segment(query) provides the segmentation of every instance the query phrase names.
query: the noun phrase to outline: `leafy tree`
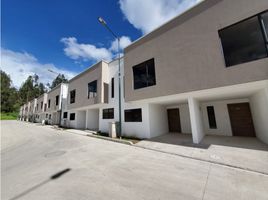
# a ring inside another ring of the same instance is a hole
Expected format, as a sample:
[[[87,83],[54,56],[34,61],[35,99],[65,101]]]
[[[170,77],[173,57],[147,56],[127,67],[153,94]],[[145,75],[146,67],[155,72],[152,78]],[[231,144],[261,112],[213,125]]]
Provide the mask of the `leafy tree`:
[[[1,112],[12,112],[17,111],[18,107],[17,101],[18,99],[18,94],[16,88],[12,87],[12,82],[9,75],[4,72],[5,71],[0,70],[1,76]]]
[[[50,89],[52,89],[58,85],[62,83],[67,83],[68,81],[69,80],[65,78],[64,74],[59,74],[53,81],[50,87]]]

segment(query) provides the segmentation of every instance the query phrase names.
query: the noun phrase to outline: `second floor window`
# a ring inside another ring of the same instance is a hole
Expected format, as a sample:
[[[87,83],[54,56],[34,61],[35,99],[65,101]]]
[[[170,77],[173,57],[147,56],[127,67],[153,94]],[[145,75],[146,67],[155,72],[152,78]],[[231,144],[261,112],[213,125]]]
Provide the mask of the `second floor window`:
[[[221,40],[223,51],[226,67],[229,67],[235,65],[252,61],[268,57],[268,12],[266,11],[237,23],[220,30],[219,31],[219,36]]]
[[[70,104],[75,103],[76,90],[72,90],[71,92],[70,90]]]
[[[60,105],[59,104],[59,95],[57,95],[56,98],[56,106]]]
[[[41,102],[41,109],[43,109],[43,102]]]
[[[50,104],[51,100],[49,98],[48,103],[48,108],[50,108]]]
[[[114,78],[112,78],[111,81],[111,98],[114,98]]]
[[[97,95],[97,80],[93,81],[89,83],[88,84],[88,98],[96,97]]]
[[[133,67],[134,86],[134,89],[138,89],[147,87],[151,86],[156,85],[155,70],[155,65],[153,57],[152,59],[146,61]]]

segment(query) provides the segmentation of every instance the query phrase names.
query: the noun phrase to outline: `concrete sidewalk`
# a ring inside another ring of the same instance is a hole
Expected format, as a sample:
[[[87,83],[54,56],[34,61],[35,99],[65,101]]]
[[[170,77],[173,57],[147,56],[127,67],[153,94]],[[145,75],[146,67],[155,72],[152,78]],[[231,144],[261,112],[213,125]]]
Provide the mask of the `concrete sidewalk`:
[[[206,136],[201,143],[197,145],[192,143],[191,135],[187,134],[173,133],[175,134],[167,134],[154,138],[148,140],[144,140],[134,145],[139,147],[181,156],[214,163],[238,168],[266,174],[268,175],[268,145],[261,142],[255,138],[241,137],[213,136]]]

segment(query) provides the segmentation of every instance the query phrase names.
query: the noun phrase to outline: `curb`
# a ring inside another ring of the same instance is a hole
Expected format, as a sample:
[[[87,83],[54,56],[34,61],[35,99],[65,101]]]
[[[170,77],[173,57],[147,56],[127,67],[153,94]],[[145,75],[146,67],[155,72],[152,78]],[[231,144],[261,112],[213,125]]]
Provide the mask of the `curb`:
[[[134,144],[130,141],[128,141],[120,139],[111,138],[97,135],[89,134],[85,135],[91,137],[105,140],[115,142],[124,144],[128,145],[132,145]]]

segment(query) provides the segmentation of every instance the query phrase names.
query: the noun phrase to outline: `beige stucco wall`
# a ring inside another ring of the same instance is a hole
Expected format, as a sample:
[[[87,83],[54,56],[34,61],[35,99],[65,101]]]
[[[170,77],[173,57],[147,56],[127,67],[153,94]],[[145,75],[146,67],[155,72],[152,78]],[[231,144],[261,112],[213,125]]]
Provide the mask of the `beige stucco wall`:
[[[104,93],[103,82],[104,84],[103,76],[102,74],[107,72],[108,64],[105,62],[101,61],[76,77],[71,80],[70,79],[68,90],[68,97],[67,108],[68,110],[73,109],[81,108],[92,105],[105,102],[104,101]],[[95,98],[88,98],[88,83],[93,82],[91,81],[97,80],[97,97]],[[70,104],[70,91],[74,90],[75,88],[76,92],[75,103]]]
[[[47,93],[44,93],[44,94],[38,97],[37,100],[37,104],[38,108],[36,112],[36,114],[38,114],[44,112],[45,103],[46,105],[47,103]],[[43,102],[43,107],[41,110],[41,102]]]
[[[50,91],[48,92],[47,97],[47,111],[50,112],[56,111],[60,109],[60,100],[61,96],[60,98],[61,92],[61,84],[60,84],[54,88]],[[56,98],[57,94],[59,97],[59,103],[56,107]],[[50,99],[50,107],[48,107],[48,103]]]
[[[268,79],[268,60],[267,58],[226,68],[223,55],[220,39],[218,35],[218,30],[239,21],[268,9],[268,0],[262,0],[254,1],[250,0],[206,0],[188,12],[175,19],[139,40],[125,49],[125,95],[126,101],[131,101],[186,92],[212,88],[254,81]],[[132,66],[154,57],[155,59],[156,85],[150,87],[134,90],[133,87],[133,77]]]

